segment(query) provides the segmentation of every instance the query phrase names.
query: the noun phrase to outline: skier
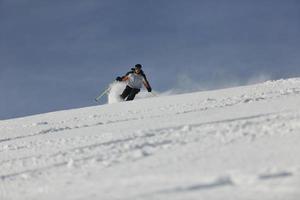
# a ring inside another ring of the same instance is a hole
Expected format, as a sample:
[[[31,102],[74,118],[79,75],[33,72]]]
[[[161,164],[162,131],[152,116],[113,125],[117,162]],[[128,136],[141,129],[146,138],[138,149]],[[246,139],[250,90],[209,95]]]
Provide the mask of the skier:
[[[140,64],[136,64],[134,68],[131,69],[125,76],[116,78],[117,81],[127,81],[127,85],[125,89],[121,95],[120,96],[123,100],[130,101],[134,99],[136,94],[138,94],[143,85],[144,85],[149,93],[150,91],[151,93],[152,89],[147,79],[145,74],[141,68],[142,68],[142,65]]]

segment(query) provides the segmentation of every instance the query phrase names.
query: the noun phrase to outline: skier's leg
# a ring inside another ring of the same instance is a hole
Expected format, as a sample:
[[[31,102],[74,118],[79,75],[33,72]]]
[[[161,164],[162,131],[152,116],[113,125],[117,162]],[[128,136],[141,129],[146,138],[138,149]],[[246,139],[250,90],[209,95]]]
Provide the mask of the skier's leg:
[[[123,92],[120,96],[123,100],[130,94],[133,89],[131,87],[127,86],[126,87]]]
[[[126,101],[130,101],[134,99],[136,94],[138,94],[140,91],[140,89],[134,89],[136,88],[132,89],[127,99],[126,100]]]

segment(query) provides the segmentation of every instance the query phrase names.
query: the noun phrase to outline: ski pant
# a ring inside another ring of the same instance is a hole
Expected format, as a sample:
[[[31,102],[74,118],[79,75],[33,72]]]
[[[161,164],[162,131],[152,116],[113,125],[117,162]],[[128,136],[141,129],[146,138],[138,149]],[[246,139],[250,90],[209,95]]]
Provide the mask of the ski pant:
[[[129,101],[134,99],[136,94],[138,94],[140,91],[140,89],[132,88],[128,86],[126,86],[125,90],[123,92],[120,96],[124,101],[127,96],[126,102],[127,101]]]

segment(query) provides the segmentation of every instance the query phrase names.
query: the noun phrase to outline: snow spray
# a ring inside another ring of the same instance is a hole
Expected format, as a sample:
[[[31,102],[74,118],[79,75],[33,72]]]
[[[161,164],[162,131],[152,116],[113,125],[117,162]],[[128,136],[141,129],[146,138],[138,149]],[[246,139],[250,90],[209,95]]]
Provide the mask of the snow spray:
[[[120,96],[125,88],[126,87],[126,83],[124,82],[115,82],[113,83],[112,83],[110,87],[111,87],[111,88],[108,94],[108,104],[115,103],[117,103],[123,101]]]

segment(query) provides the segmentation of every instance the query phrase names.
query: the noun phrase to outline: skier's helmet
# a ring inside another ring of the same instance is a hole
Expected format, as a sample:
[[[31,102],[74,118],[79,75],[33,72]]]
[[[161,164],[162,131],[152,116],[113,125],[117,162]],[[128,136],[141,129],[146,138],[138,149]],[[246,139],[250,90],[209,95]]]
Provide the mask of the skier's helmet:
[[[142,67],[142,65],[140,64],[136,64],[135,67],[135,69],[141,69]]]

